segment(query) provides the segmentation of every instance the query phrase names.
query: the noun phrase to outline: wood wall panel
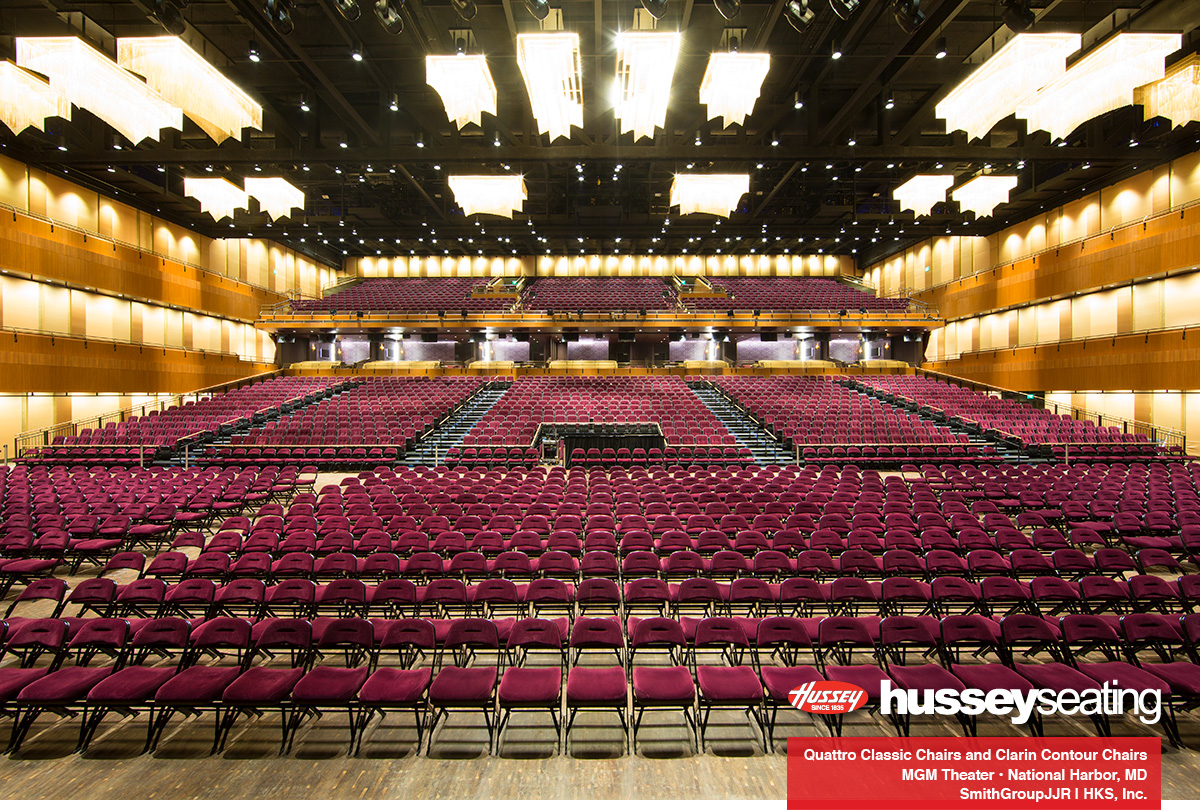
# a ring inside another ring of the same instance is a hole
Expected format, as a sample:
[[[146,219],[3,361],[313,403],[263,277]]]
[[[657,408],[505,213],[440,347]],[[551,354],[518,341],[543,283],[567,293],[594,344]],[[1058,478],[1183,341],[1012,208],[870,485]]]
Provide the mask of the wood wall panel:
[[[1117,285],[1160,272],[1189,270],[1200,264],[1200,206],[1184,209],[1183,214],[1155,218],[1144,225],[1135,225],[1028,259],[954,282],[944,287],[922,293],[919,297],[937,307],[944,318],[957,319],[999,308],[1018,306],[1032,301],[1074,294],[1081,290]]]
[[[970,353],[952,361],[924,363],[925,368],[1017,391],[1121,391],[1200,390],[1200,330],[1174,330],[1154,334],[1091,340],[1077,340],[1044,346]]]
[[[272,370],[276,367],[271,364],[246,362],[199,352],[132,346],[102,341],[10,333],[0,335],[0,375],[6,391],[81,393],[145,391],[170,392],[189,391]]]
[[[199,310],[238,320],[253,321],[263,307],[282,301],[282,296],[217,275],[62,228],[26,216],[4,212],[0,217],[0,262],[5,270],[64,282],[69,284],[194,310]]]

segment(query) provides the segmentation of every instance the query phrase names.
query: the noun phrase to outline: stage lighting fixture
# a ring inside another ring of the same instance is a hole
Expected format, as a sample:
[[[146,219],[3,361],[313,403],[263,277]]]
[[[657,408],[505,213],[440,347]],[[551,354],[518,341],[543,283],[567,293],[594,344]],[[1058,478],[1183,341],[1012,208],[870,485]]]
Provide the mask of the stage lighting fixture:
[[[525,0],[525,7],[532,17],[540,21],[546,19],[550,11],[550,5],[549,0]]]
[[[1036,19],[1035,14],[1031,9],[1029,0],[1003,0],[1002,4],[1001,19],[1008,28],[1016,33],[1024,32],[1032,27]]]
[[[741,0],[714,0],[714,5],[722,16],[727,20],[731,20],[737,16],[740,11],[741,4]]]
[[[263,8],[264,13],[275,30],[285,36],[291,34],[294,29],[294,22],[292,16],[292,3],[288,0],[265,0]]]
[[[784,7],[784,15],[795,30],[802,33],[815,18],[815,12],[810,6],[808,0],[788,0]]]
[[[353,22],[360,18],[361,13],[361,9],[358,4],[357,0],[333,0],[335,6],[340,14],[348,21]]]
[[[944,37],[939,37],[935,45],[935,58],[940,60],[945,58],[947,55],[947,39]]]
[[[383,29],[389,34],[395,36],[403,32],[404,22],[400,12],[403,0],[376,0],[374,7],[375,13]]]
[[[858,7],[860,0],[830,0],[830,4],[835,14],[843,20],[848,20]]]
[[[656,19],[661,19],[667,10],[668,0],[641,0],[641,5],[650,15]]]
[[[179,2],[175,0],[156,0],[154,4],[154,17],[167,33],[177,36],[183,35],[186,30],[186,25],[180,13],[182,7],[187,5],[186,0]]]
[[[893,0],[892,9],[896,21],[907,34],[914,34],[925,20],[925,16],[920,7],[920,0]]]

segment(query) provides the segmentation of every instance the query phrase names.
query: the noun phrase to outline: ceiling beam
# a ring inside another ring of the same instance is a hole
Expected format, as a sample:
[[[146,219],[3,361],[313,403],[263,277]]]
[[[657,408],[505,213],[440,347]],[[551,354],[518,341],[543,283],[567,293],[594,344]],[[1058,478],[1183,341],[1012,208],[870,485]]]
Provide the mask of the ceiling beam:
[[[915,34],[902,39],[898,38],[890,53],[876,61],[868,73],[860,77],[858,85],[849,100],[841,105],[838,110],[819,131],[817,140],[820,144],[839,133],[880,91],[880,80],[886,73],[888,80],[892,80],[905,69],[929,41],[940,35],[945,26],[969,5],[969,0],[944,0],[930,11],[926,21]]]
[[[443,208],[435,200],[412,175],[404,165],[398,164],[396,168],[398,172],[418,193],[443,221],[447,221],[448,218]]]
[[[790,166],[778,183],[765,195],[761,201],[755,208],[751,215],[751,219],[757,219],[777,194],[789,181],[794,174],[801,168],[802,164],[798,162],[794,162]]]
[[[309,147],[298,149],[222,147],[218,148],[179,150],[158,145],[122,151],[118,154],[108,151],[55,153],[54,162],[71,167],[105,167],[109,165],[196,165],[295,164],[324,165],[416,163],[463,164],[528,161],[571,162],[610,160],[632,163],[638,161],[687,161],[704,162],[762,160],[767,157],[773,162],[848,161],[859,163],[881,160],[899,162],[911,160],[953,162],[1055,161],[1128,161],[1147,164],[1161,162],[1162,151],[1149,146],[1029,146],[993,147],[981,142],[952,145],[890,146],[869,145],[856,147],[850,156],[843,145],[781,145],[766,153],[756,145],[640,143],[590,146],[571,143],[536,146],[506,144],[495,148],[487,138],[480,144],[416,147],[328,149]]]

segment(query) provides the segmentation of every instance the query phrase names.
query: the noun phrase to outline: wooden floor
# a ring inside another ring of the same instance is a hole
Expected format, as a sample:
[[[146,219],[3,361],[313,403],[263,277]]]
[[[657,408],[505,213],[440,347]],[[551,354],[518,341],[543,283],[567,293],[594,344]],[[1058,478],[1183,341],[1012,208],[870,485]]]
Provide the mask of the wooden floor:
[[[279,728],[274,717],[238,725],[224,753],[210,756],[210,718],[176,723],[154,755],[141,755],[145,718],[108,722],[85,756],[73,753],[78,722],[48,720],[39,723],[17,756],[0,760],[0,799],[304,799],[784,799],[786,788],[786,762],[783,753],[763,754],[752,727],[735,711],[715,718],[709,734],[709,753],[693,754],[678,716],[647,717],[637,755],[624,755],[619,724],[602,714],[581,718],[572,734],[571,755],[555,754],[554,733],[547,718],[531,715],[515,718],[505,733],[500,756],[486,754],[486,732],[478,719],[463,715],[438,728],[431,756],[414,755],[415,737],[409,719],[397,714],[371,726],[359,757],[348,757],[342,717],[327,716],[305,726],[290,755],[278,757]],[[1189,749],[1163,748],[1163,799],[1200,798],[1200,723],[1186,717],[1180,722]],[[856,718],[846,728],[846,735],[894,735],[890,727],[876,718]],[[781,716],[780,734],[825,735],[809,719],[789,710],[786,730]],[[957,724],[938,722],[914,723],[914,736],[958,735]],[[1060,721],[1046,723],[1049,734],[1092,736],[1090,725]],[[1114,735],[1158,736],[1133,720],[1114,722]],[[998,720],[980,724],[980,735],[1012,736],[1018,733],[1008,722]]]

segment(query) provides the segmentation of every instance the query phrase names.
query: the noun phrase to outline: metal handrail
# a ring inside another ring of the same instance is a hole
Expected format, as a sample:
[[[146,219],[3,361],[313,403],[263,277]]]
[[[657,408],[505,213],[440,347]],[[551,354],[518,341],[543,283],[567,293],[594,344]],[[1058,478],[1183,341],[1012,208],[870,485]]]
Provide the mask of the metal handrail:
[[[38,447],[50,445],[55,438],[78,435],[83,429],[94,426],[98,429],[112,422],[123,423],[135,416],[144,416],[153,411],[164,411],[169,407],[187,404],[188,400],[195,401],[207,394],[225,393],[236,388],[282,375],[282,370],[276,369],[228,382],[162,398],[154,401],[76,421],[64,422],[43,428],[22,432],[14,438],[14,453],[19,457],[27,451]]]
[[[1050,347],[1058,347],[1075,343],[1085,344],[1090,341],[1106,340],[1110,341],[1120,338],[1143,337],[1174,332],[1185,332],[1190,328],[1186,326],[1165,326],[1121,332],[1106,332],[1078,338],[1046,342],[1019,342],[993,348],[983,349],[929,356],[924,357],[926,362],[947,362],[961,359],[965,356],[991,353],[1016,349]],[[1022,308],[1026,305],[1020,305],[1000,311],[1010,311]],[[967,320],[967,318],[957,320]]]
[[[206,356],[213,356],[243,360],[249,362],[270,362],[264,358],[256,358],[232,352],[199,348],[190,348],[183,346],[141,341],[115,337],[94,337],[38,328],[17,328],[0,326],[0,333],[18,335],[24,334],[50,337],[56,339],[124,345],[197,353]]]
[[[1065,415],[1077,421],[1090,421],[1100,427],[1119,426],[1124,433],[1148,435],[1158,446],[1168,448],[1187,448],[1186,434],[1178,430],[1164,427],[1140,420],[1116,416],[1088,409],[1063,405],[1041,396],[1014,391],[933,370],[918,367],[915,373],[955,384],[972,390],[999,393],[1002,398],[1025,403],[1039,409],[1049,411],[1056,415]],[[1095,442],[1084,442],[1081,444],[1095,444]],[[1028,444],[1028,440],[1018,439]]]

